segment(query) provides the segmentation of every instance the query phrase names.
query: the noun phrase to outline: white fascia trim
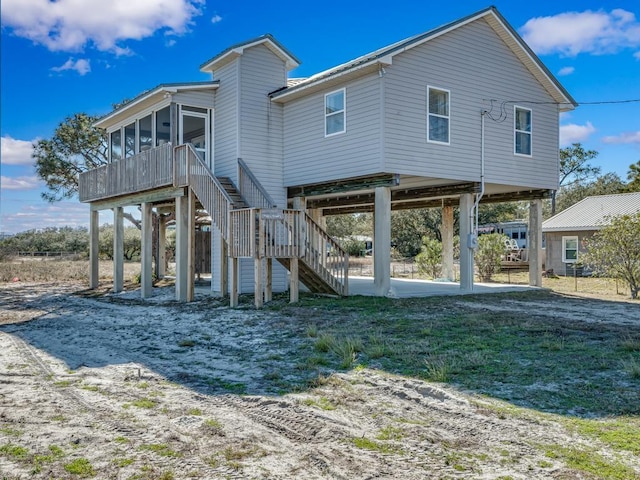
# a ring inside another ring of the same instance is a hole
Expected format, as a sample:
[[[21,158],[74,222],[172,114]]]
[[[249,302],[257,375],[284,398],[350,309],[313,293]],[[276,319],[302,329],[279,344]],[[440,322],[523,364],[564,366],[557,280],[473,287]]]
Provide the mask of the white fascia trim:
[[[219,85],[215,83],[208,85],[192,85],[186,86],[164,87],[160,87],[153,90],[141,97],[125,105],[119,109],[114,111],[98,120],[94,125],[96,127],[100,127],[105,122],[112,119],[114,116],[122,114],[127,111],[157,95],[161,94],[173,94],[182,91],[190,90],[217,89]]]
[[[559,96],[564,101],[560,102],[560,111],[567,111],[574,110],[575,108],[572,101],[557,87],[555,81],[551,79],[543,69],[539,67],[538,60],[534,59],[529,53],[526,48],[521,47],[520,49],[523,54],[535,65],[537,69],[555,90]],[[503,30],[519,47],[521,44],[520,40],[513,35],[510,29],[506,27],[499,17],[492,11],[486,13],[489,14],[501,25]],[[566,104],[566,107],[562,106]]]
[[[284,51],[268,38],[263,38],[230,50],[223,55],[217,58],[200,68],[200,71],[204,73],[210,73],[213,69],[212,67],[217,64],[223,63],[228,63],[229,57],[237,58],[243,54],[245,49],[264,44],[273,52],[284,61],[288,70],[291,70],[299,66],[299,63],[295,61]]]
[[[384,62],[380,59],[376,59],[333,75],[329,75],[319,80],[311,82],[291,91],[285,92],[271,98],[271,101],[276,101],[306,90],[309,88],[326,83],[327,81],[342,77],[349,74],[378,64],[383,66],[387,66],[391,65],[391,62]],[[388,56],[383,58],[387,60]]]

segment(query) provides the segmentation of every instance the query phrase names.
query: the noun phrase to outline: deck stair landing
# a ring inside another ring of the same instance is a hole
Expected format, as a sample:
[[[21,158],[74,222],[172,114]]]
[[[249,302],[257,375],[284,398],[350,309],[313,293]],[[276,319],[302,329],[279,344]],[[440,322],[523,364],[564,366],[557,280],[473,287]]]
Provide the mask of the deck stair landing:
[[[302,210],[270,208],[274,203],[243,162],[239,161],[241,175],[239,191],[229,177],[215,177],[211,171],[202,161],[190,144],[175,147],[174,186],[188,186],[212,218],[212,223],[221,233],[231,258],[249,257],[258,260],[264,258],[275,258],[291,272],[292,259],[298,259],[298,278],[314,293],[348,295],[348,253]]]

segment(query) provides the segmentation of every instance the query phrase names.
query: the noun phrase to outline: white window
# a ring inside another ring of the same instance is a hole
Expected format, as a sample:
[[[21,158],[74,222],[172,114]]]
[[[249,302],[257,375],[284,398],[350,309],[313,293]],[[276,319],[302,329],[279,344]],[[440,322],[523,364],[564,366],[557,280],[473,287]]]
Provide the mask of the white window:
[[[427,140],[430,142],[445,144],[450,144],[450,91],[428,86],[428,96]]]
[[[577,262],[578,258],[578,236],[562,236],[562,259],[563,263],[573,263]]]
[[[329,93],[325,95],[325,136],[328,136],[343,133],[346,131],[346,95],[345,88],[337,91]]]
[[[532,156],[532,110],[516,106],[514,108],[514,153],[518,155]]]

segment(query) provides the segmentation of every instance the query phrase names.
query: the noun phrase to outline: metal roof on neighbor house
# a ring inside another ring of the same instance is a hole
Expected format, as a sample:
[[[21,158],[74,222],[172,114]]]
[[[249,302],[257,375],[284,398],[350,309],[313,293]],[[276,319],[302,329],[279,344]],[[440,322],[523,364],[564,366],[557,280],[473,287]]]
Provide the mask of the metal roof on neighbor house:
[[[569,231],[598,230],[609,223],[608,218],[628,214],[634,214],[640,212],[640,192],[632,193],[595,196],[588,197],[542,223],[542,232]]]

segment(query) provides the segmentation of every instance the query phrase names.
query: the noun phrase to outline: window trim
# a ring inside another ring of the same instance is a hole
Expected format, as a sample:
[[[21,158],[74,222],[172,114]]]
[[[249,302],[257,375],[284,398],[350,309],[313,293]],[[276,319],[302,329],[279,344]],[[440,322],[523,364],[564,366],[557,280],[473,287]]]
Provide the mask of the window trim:
[[[579,236],[562,236],[562,263],[577,263],[579,256]],[[576,255],[576,259],[566,259],[566,250],[567,252],[566,246],[567,242],[571,240],[575,240],[576,244],[576,249],[575,247]]]
[[[323,104],[324,112],[324,134],[325,138],[346,133],[347,124],[346,115],[346,88],[342,88],[326,93],[324,96],[324,106]],[[327,98],[342,91],[343,97],[343,109],[327,114]],[[327,129],[328,125],[327,121],[330,116],[335,116],[339,114],[343,114],[343,129],[340,131],[329,133],[327,133]]]
[[[532,109],[525,107],[514,105],[514,121],[513,125],[514,131],[513,141],[514,139],[513,147],[514,155],[519,156],[531,158],[533,155],[533,113]],[[517,112],[519,110],[524,110],[529,112],[530,118],[529,127],[530,125],[530,131],[520,130],[516,130]],[[529,135],[530,154],[522,153],[516,151],[517,146],[517,142],[516,138],[518,133],[524,133]]]
[[[427,133],[427,142],[430,143],[444,145],[451,145],[451,90],[431,85],[427,85],[427,109]],[[446,142],[435,140],[430,139],[430,116],[432,115],[441,118],[446,118],[448,122],[447,135],[447,140]],[[447,107],[448,115],[443,115],[432,113],[430,111],[430,91],[431,89],[447,93]]]

